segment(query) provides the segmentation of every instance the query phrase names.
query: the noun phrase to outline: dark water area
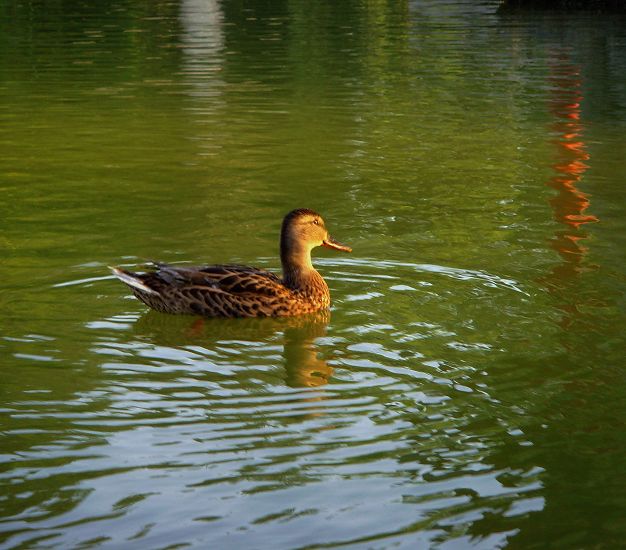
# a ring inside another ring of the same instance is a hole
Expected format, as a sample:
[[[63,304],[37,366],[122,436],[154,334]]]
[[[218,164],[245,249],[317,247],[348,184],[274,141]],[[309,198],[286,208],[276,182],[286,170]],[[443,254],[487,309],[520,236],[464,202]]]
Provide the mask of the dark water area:
[[[621,0],[503,0],[498,9],[500,14],[508,11],[521,10],[555,10],[569,12],[580,10],[599,13],[626,12],[626,4]]]
[[[0,542],[1,548],[620,548],[626,536],[626,297],[626,232],[624,170],[626,151],[626,22],[620,14],[550,12],[498,13],[498,1],[221,2],[214,0],[68,2],[16,1],[0,5]],[[321,211],[332,234],[355,250],[350,256],[315,250],[314,263],[329,284],[334,302],[330,314],[284,319],[221,320],[150,313],[109,273],[108,264],[137,268],[150,259],[179,263],[243,263],[279,271],[278,235],[283,214],[299,206]]]

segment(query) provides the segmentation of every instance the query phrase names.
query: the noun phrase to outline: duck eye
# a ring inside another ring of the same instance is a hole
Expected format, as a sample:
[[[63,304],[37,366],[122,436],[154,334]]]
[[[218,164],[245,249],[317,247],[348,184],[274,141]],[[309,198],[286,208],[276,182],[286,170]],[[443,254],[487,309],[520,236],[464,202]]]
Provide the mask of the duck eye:
[[[319,225],[319,220],[315,219],[314,219],[312,223],[316,225]]]

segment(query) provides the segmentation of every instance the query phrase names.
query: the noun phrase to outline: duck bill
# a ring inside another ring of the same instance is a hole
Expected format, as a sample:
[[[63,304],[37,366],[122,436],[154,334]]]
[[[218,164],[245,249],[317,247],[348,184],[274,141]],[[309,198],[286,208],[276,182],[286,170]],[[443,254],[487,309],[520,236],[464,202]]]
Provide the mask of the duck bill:
[[[346,252],[352,252],[352,248],[341,243],[335,240],[329,235],[323,242],[322,245],[325,247]]]

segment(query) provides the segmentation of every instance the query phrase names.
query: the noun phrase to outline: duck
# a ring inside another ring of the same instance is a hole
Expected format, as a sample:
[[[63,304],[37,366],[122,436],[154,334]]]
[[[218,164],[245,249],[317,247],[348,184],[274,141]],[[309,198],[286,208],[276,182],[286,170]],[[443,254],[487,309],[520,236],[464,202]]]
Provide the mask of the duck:
[[[313,266],[310,252],[315,248],[321,246],[344,252],[352,252],[351,248],[337,241],[331,237],[320,214],[307,208],[291,210],[283,219],[280,235],[280,256],[282,267],[282,276],[263,269],[241,265],[174,266],[163,263],[154,263],[150,272],[140,273],[117,267],[110,268],[115,276],[132,290],[134,296],[151,308],[164,313],[200,315],[206,317],[281,317],[307,314],[330,308],[330,289],[324,279]]]

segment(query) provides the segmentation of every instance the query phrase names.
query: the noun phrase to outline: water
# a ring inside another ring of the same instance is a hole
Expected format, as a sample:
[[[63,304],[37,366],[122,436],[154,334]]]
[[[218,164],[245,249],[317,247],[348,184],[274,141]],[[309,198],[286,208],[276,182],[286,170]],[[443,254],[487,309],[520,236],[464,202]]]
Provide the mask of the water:
[[[65,3],[32,0],[0,6],[0,306],[0,542],[4,548],[496,548],[616,548],[626,537],[625,335],[626,223],[622,212],[626,114],[626,28],[621,16],[544,14],[497,16],[497,2],[221,2],[208,1]],[[320,210],[334,236],[355,249],[351,256],[318,250],[314,259],[334,294],[331,315],[287,320],[204,320],[150,312],[107,272],[107,265],[137,266],[148,259],[185,263],[238,262],[278,269],[277,244],[281,216],[296,206]]]

